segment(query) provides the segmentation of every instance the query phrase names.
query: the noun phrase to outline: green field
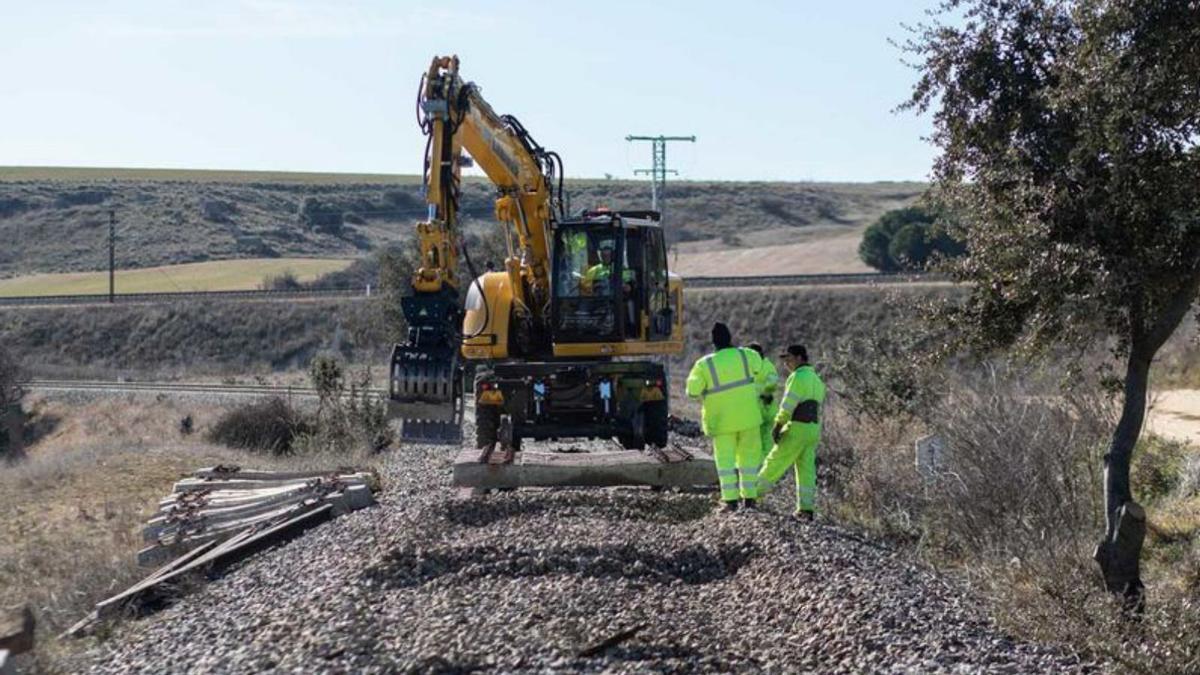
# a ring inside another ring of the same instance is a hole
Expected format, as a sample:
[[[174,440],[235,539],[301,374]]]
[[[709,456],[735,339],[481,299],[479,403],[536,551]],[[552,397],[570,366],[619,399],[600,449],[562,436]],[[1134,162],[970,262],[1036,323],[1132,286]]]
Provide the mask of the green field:
[[[264,278],[291,272],[301,282],[311,281],[326,274],[345,269],[353,260],[320,258],[270,258],[266,259],[246,259],[193,263],[117,271],[115,285],[116,293],[180,292],[193,291],[252,290],[262,287]],[[21,297],[56,295],[78,295],[108,293],[108,272],[82,272],[77,273],[39,274],[0,280],[0,296]]]

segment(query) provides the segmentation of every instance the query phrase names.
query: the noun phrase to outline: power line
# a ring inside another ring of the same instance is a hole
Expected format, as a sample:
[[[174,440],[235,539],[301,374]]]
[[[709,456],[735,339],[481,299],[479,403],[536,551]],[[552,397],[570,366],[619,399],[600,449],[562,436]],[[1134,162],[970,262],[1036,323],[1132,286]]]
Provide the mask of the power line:
[[[648,169],[635,169],[635,175],[650,174],[652,183],[652,209],[660,213],[660,223],[665,224],[666,177],[668,173],[677,175],[679,172],[667,168],[666,151],[667,142],[696,142],[696,136],[643,136],[627,135],[626,142],[647,141],[652,143],[652,167]]]

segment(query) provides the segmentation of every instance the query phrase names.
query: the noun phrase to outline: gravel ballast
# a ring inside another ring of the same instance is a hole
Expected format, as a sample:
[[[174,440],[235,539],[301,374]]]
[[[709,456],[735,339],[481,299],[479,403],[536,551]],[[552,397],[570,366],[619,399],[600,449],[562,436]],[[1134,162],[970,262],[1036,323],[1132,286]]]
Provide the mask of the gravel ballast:
[[[790,518],[788,489],[780,489],[759,512],[716,513],[713,495],[655,492],[646,489],[526,490],[463,498],[450,485],[451,448],[424,447],[395,450],[385,462],[380,506],[341,517],[282,547],[260,555],[157,615],[128,623],[88,655],[92,672],[363,672],[572,671],[1059,672],[1079,669],[1074,660],[1047,648],[1011,640],[992,628],[981,609],[954,585],[910,563],[904,555],[825,523],[801,523]],[[603,643],[621,632],[632,635],[609,647]]]

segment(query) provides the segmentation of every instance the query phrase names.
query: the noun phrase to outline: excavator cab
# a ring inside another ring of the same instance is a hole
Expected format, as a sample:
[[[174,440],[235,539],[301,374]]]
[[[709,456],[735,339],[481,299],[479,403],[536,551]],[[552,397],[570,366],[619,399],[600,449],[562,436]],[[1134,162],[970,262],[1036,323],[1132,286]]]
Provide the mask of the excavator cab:
[[[664,340],[671,337],[673,309],[669,300],[669,284],[664,241],[656,212],[644,211],[613,212],[602,210],[582,213],[579,218],[558,223],[555,229],[552,324],[555,343],[591,343]]]

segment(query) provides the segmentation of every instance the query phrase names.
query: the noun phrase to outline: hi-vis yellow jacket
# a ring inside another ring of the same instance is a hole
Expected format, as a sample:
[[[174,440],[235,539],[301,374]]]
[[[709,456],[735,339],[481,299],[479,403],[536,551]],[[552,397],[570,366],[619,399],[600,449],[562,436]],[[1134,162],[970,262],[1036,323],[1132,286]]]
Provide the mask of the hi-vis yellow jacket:
[[[787,380],[774,421],[774,425],[783,425],[791,421],[814,425],[819,429],[819,407],[825,401],[826,387],[811,365],[805,364],[793,371]],[[812,416],[810,420],[796,420],[796,410],[802,406],[808,406],[808,414]]]
[[[688,396],[702,399],[702,429],[707,436],[715,436],[758,428],[764,422],[759,397],[764,388],[767,375],[762,359],[754,350],[737,347],[729,347],[703,357],[695,363],[687,379],[686,389]]]

